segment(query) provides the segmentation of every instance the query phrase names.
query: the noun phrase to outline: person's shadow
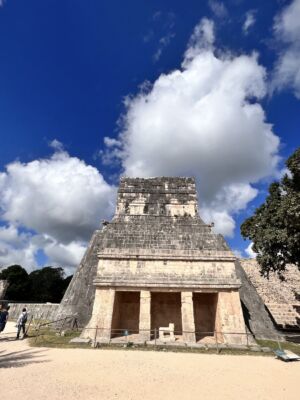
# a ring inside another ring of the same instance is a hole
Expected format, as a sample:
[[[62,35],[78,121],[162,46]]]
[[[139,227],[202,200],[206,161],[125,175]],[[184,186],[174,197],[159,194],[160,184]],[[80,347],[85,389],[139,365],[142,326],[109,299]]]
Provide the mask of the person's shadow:
[[[45,350],[31,349],[22,350],[10,352],[0,351],[0,368],[12,368],[23,367],[29,364],[34,363],[39,363],[48,362],[48,360],[39,360],[40,357],[42,357]]]

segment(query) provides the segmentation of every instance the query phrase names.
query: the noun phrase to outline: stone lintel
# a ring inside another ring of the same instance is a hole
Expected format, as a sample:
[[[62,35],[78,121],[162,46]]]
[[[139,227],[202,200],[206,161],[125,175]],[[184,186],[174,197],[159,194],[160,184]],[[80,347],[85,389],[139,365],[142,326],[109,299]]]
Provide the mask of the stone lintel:
[[[123,292],[121,291],[130,292],[137,292],[146,291],[151,293],[152,292],[160,292],[167,293],[176,292],[176,293],[184,291],[191,291],[194,293],[215,293],[226,292],[230,291],[237,292],[238,290],[239,289],[217,288],[185,288],[167,287],[163,287],[159,288],[155,287],[148,287],[140,286],[142,287],[137,286],[133,287],[121,286],[113,287],[106,286],[108,287],[100,287],[103,289],[107,288],[108,289],[112,289],[116,291],[117,292]]]
[[[210,284],[206,283],[201,283],[184,281],[172,282],[157,282],[133,280],[105,280],[100,277],[93,281],[94,285],[98,287],[125,287],[130,288],[134,287],[139,288],[148,288],[149,290],[153,288],[170,288],[183,289],[185,290],[190,289],[194,291],[203,289],[216,290],[218,291],[223,290],[238,290],[241,286],[241,282],[223,283],[214,283],[214,282]]]

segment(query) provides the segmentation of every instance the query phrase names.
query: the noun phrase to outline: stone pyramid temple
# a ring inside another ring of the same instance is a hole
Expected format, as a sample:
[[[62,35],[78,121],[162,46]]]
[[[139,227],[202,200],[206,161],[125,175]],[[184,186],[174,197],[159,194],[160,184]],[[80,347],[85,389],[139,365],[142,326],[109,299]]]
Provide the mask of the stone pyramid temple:
[[[57,318],[68,315],[76,316],[81,325],[85,326],[82,337],[95,339],[99,342],[106,342],[125,335],[138,342],[151,342],[154,336],[162,340],[172,340],[183,343],[194,343],[216,339],[220,342],[231,344],[246,344],[246,327],[240,299],[240,291],[242,285],[243,273],[236,263],[236,258],[221,235],[215,234],[211,226],[204,223],[198,213],[198,206],[195,182],[193,178],[163,178],[122,178],[119,187],[116,211],[112,221],[104,221],[102,230],[96,231],[92,238],[88,249],[59,307]],[[272,332],[272,325],[265,311],[254,319],[253,303],[262,310],[263,306],[255,290],[250,293],[246,286],[241,294],[248,316],[248,329],[255,327],[259,330]]]

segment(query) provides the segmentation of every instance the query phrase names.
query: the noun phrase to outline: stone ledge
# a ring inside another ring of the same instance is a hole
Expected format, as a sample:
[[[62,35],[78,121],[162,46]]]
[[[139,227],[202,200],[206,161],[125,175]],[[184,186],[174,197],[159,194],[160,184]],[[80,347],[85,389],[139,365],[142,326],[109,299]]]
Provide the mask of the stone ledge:
[[[230,261],[234,262],[237,258],[230,252],[219,252],[192,250],[158,249],[160,250],[152,249],[148,252],[143,249],[127,249],[123,250],[117,248],[115,249],[105,249],[105,252],[100,250],[97,254],[98,258],[103,259],[127,259],[156,260],[180,260],[184,261],[188,260],[199,261],[205,261],[209,260],[220,261]]]
[[[195,289],[213,289],[238,290],[241,286],[241,282],[235,282],[223,283],[209,282],[181,281],[171,281],[173,280],[164,281],[140,280],[135,279],[131,280],[128,279],[124,280],[102,279],[96,278],[93,282],[95,286],[102,287],[124,287],[151,288],[164,288],[168,289],[171,288],[188,289],[186,288]]]

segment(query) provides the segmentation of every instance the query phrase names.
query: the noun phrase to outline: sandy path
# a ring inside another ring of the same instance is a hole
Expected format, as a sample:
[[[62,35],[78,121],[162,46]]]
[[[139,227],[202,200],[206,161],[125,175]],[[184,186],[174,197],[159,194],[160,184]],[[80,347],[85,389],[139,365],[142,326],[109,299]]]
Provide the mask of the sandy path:
[[[178,399],[243,400],[284,399],[288,400],[299,399],[300,362],[287,364],[270,357],[233,356],[132,351],[75,349],[62,349],[30,348],[26,341],[10,341],[15,335],[15,329],[11,323],[6,330],[7,334],[0,337],[0,355],[1,397],[6,400],[26,399],[51,400],[75,400],[79,399],[94,400],[111,399],[142,400],[155,399],[174,400]]]

